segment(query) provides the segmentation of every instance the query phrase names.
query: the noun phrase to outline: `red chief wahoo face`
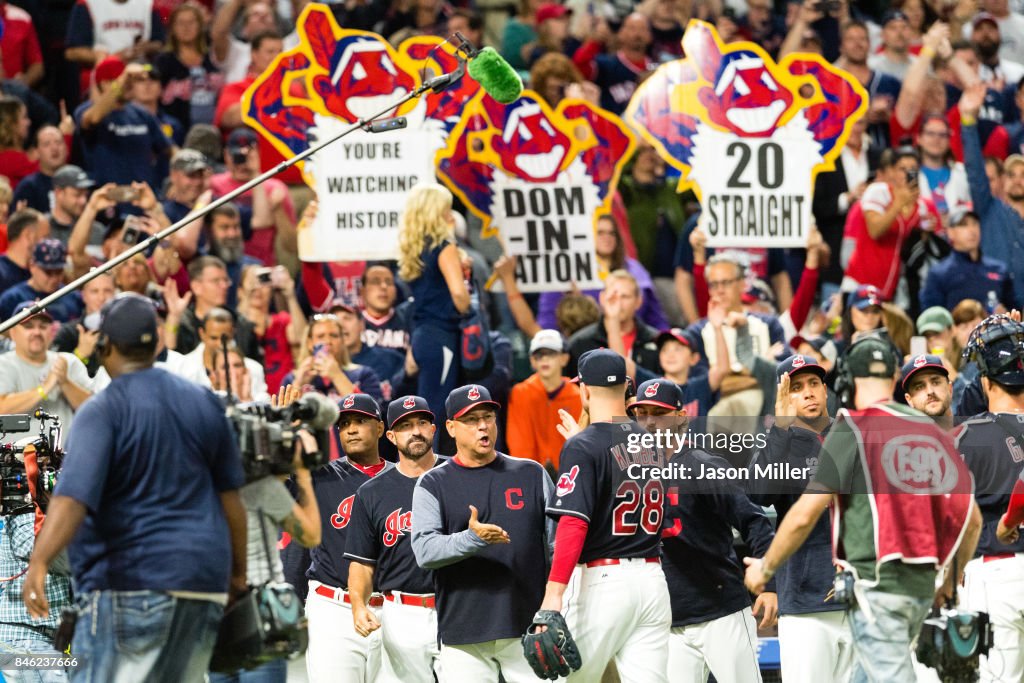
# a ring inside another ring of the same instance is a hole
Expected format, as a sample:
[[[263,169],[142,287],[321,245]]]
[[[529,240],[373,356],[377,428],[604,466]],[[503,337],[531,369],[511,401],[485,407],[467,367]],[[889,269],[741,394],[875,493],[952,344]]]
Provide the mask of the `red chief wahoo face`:
[[[656,396],[660,385],[660,383],[654,383],[646,388],[644,393],[646,398],[650,398]]]
[[[415,407],[416,403],[414,398],[410,397],[403,400],[403,408],[407,409],[411,409]]]
[[[492,144],[501,161],[504,170],[509,174],[532,181],[552,181],[556,179],[571,148],[571,141],[566,134],[558,130],[538,103],[523,99],[514,105],[500,108],[487,107],[492,120],[497,126],[504,120],[500,137],[496,136]]]
[[[329,77],[320,76],[315,79],[315,89],[324,100],[330,110],[341,117],[352,121],[378,113],[383,108],[415,88],[415,82],[412,75],[398,68],[387,51],[384,44],[376,40],[361,40],[349,39],[344,46],[345,40],[339,42],[339,49],[344,45],[343,50]]]
[[[776,80],[761,58],[750,52],[739,52],[725,55],[713,88],[702,88],[699,97],[707,110],[710,121],[739,135],[752,136],[770,136],[775,130],[780,119],[793,103],[793,94]]]

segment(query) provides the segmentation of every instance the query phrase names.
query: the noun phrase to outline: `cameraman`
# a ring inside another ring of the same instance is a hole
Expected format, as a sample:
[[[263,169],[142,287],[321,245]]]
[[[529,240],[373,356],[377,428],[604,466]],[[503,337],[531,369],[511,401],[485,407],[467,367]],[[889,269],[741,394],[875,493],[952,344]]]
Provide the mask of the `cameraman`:
[[[279,529],[283,529],[294,541],[307,548],[318,546],[321,538],[320,514],[314,495],[310,471],[305,465],[304,454],[315,458],[318,448],[315,437],[306,430],[297,430],[300,441],[296,446],[293,463],[295,499],[284,484],[289,475],[268,475],[249,482],[239,491],[247,514],[247,578],[249,586],[258,586],[267,582],[284,583],[285,579],[280,553],[276,552]],[[230,674],[209,673],[210,683],[284,683],[287,678],[287,660],[280,657],[255,668]],[[272,404],[283,408],[298,398],[298,391],[290,386],[281,389]]]
[[[112,379],[110,386],[82,406],[82,418],[73,424],[59,481],[26,576],[24,601],[31,615],[41,619],[50,613],[43,583],[50,563],[68,545],[82,626],[74,634],[72,650],[79,659],[76,675],[90,681],[198,682],[204,679],[229,591],[240,593],[246,589],[246,516],[237,490],[245,483],[238,447],[223,408],[211,392],[153,366],[158,341],[156,313],[151,299],[124,293],[104,307],[100,327],[101,361]]]
[[[71,604],[71,588],[66,556],[62,557],[62,570],[54,566],[45,578],[45,593],[54,611],[43,621],[30,617],[22,600],[24,577],[33,549],[35,537],[36,504],[0,517],[0,576],[5,577],[0,584],[0,655],[7,659],[14,654],[42,657],[61,657],[52,644],[61,611]],[[61,683],[68,680],[66,670],[55,666],[50,669],[14,669],[2,671],[4,680],[10,683]],[[38,483],[30,478],[30,491],[33,500],[45,507],[45,502],[39,500]],[[46,463],[39,462],[40,470]],[[43,460],[43,456],[37,455],[38,460]]]
[[[829,504],[835,501],[834,545],[838,563],[845,571],[837,577],[837,592],[852,583],[853,599],[836,595],[837,602],[846,602],[856,661],[853,681],[915,681],[910,647],[935,599],[951,595],[953,571],[936,596],[936,577],[951,557],[959,573],[973,553],[981,527],[981,516],[971,494],[971,478],[950,437],[922,412],[892,402],[898,358],[886,340],[870,336],[855,343],[846,354],[844,378],[852,382],[854,409],[841,411],[821,447],[819,465],[812,484],[788,511],[770,548],[762,559],[747,558],[746,586],[759,594],[778,569],[806,540]]]

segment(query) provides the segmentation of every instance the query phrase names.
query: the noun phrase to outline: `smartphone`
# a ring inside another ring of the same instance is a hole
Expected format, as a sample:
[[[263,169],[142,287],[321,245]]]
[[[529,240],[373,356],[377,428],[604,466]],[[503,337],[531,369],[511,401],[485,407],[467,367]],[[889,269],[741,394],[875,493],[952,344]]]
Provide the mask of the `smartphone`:
[[[908,186],[916,186],[919,181],[919,174],[917,170],[906,170],[905,175]]]
[[[318,358],[326,355],[326,345],[322,343],[318,343],[313,345],[313,356]]]
[[[257,271],[256,275],[257,281],[261,285],[271,285],[272,268],[262,268]]]
[[[130,202],[137,200],[139,196],[138,191],[130,186],[126,185],[119,185],[107,191],[107,195],[111,200],[119,203]]]
[[[95,331],[99,329],[101,318],[101,312],[95,312],[85,316],[82,321],[84,328],[88,331]]]
[[[910,342],[910,355],[913,356],[923,355],[928,353],[927,346],[927,339],[923,336],[912,336]]]

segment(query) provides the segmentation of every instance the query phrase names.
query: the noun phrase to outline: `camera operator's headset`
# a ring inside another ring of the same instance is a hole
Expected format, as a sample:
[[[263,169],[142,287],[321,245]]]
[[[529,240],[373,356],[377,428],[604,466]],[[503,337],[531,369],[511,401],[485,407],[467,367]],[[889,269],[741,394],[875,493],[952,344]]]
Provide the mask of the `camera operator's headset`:
[[[884,342],[889,347],[891,352],[897,360],[897,367],[902,354],[895,345],[884,328],[879,329],[866,333],[849,346],[837,360],[836,369],[836,377],[834,389],[842,407],[849,409],[855,408],[855,381],[849,366],[848,358],[853,349],[865,342],[871,340]]]

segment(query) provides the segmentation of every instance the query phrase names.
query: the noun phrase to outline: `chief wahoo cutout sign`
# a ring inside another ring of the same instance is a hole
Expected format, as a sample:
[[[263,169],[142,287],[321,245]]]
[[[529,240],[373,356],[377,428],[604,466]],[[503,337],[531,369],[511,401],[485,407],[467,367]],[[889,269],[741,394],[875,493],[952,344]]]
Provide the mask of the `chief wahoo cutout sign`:
[[[287,158],[305,151],[321,140],[328,139],[361,118],[371,116],[420,86],[424,77],[453,71],[457,65],[453,46],[434,36],[409,38],[396,49],[375,33],[340,28],[326,5],[309,4],[296,22],[300,44],[280,55],[246,92],[242,101],[243,118]],[[479,92],[479,84],[468,76],[442,93],[430,93],[390,110],[388,117],[406,116],[408,128],[375,133],[359,130],[301,162],[304,179],[316,192],[320,207],[314,225],[299,232],[299,254],[303,261],[346,261],[397,258],[399,218],[409,189],[418,182],[435,180],[436,156],[460,116],[464,104]]]
[[[505,107],[481,91],[468,104],[439,156],[438,173],[449,188],[484,222],[484,237],[500,233],[506,254],[517,256],[517,282],[523,292],[566,291],[574,284],[582,289],[600,288],[602,282],[594,252],[594,233],[597,217],[611,213],[611,203],[622,168],[635,147],[635,138],[618,116],[581,100],[564,99],[553,109],[536,93],[527,89],[517,101]]]
[[[686,58],[663,64],[635,93],[624,116],[669,164],[681,172],[679,192],[692,187],[703,206],[699,225],[706,232],[709,247],[803,247],[811,224],[811,199],[816,173],[833,169],[854,124],[865,114],[869,96],[854,77],[814,54],[790,54],[777,65],[759,45],[748,42],[723,44],[712,24],[692,19],[682,40]]]

